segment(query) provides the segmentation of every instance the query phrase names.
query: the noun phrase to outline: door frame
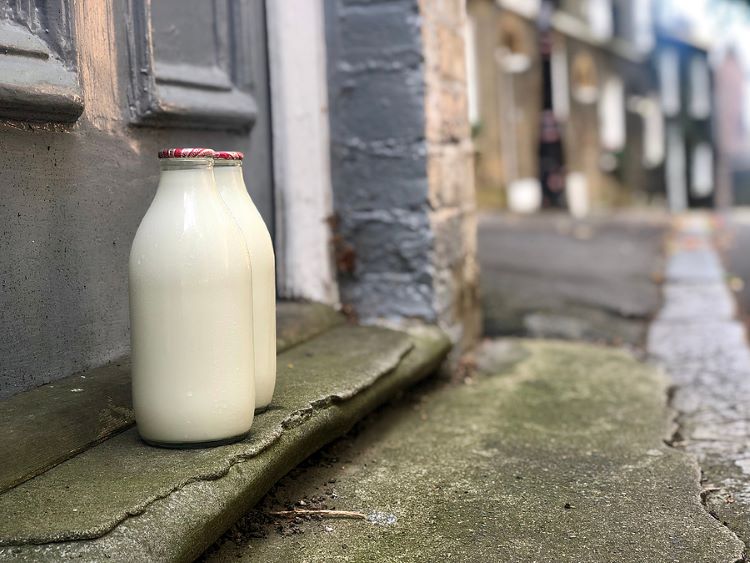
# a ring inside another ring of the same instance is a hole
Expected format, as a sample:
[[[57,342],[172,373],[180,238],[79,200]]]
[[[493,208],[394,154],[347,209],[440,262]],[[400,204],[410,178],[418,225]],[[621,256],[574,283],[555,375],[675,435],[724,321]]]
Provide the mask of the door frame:
[[[325,35],[323,9],[323,0],[286,0],[266,2],[266,18],[270,85],[275,213],[275,231],[277,251],[277,283],[281,297],[295,299],[304,298],[337,306],[339,299],[331,246],[330,222],[333,212],[330,172],[330,145]]]

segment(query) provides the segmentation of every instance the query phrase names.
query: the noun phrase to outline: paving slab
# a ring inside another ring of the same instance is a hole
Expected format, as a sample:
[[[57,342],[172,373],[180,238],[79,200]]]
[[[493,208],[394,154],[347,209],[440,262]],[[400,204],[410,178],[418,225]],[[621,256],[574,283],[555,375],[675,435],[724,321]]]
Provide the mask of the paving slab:
[[[0,560],[140,560],[192,560],[285,473],[327,442],[347,431],[354,423],[393,394],[433,371],[450,349],[447,339],[438,329],[416,329],[409,334],[373,327],[344,326],[334,329],[280,355],[278,385],[272,408],[257,416],[250,436],[240,443],[204,450],[166,450],[145,446],[132,428],[0,495]]]
[[[262,502],[203,555],[206,561],[420,561],[729,562],[741,560],[744,545],[704,509],[700,502],[699,469],[692,457],[663,443],[673,429],[671,412],[666,406],[667,380],[656,370],[619,351],[592,346],[548,341],[504,341],[486,343],[479,355],[480,373],[467,384],[434,384],[373,415],[350,436],[331,445],[279,483]],[[274,514],[292,509],[353,511],[364,518],[335,518],[330,515]]]

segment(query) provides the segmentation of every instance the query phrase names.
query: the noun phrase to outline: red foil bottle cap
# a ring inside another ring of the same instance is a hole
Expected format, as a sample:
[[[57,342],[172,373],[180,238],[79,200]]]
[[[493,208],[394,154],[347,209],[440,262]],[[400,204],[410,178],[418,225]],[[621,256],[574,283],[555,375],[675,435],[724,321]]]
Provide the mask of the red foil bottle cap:
[[[166,148],[159,151],[158,156],[159,159],[179,158],[213,158],[215,154],[212,149],[204,148]]]
[[[244,153],[237,151],[216,151],[214,154],[214,158],[218,160],[240,160],[240,161],[244,159]]]

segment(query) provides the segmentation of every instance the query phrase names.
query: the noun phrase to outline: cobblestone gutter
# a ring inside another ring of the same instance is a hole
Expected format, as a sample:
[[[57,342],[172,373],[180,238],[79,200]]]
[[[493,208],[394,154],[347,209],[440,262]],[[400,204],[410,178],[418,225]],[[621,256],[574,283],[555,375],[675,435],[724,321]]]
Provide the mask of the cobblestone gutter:
[[[709,513],[728,527],[747,545],[750,540],[750,369],[750,350],[742,324],[735,319],[735,304],[725,281],[725,274],[713,243],[713,223],[705,216],[692,215],[678,219],[670,242],[664,289],[664,307],[650,328],[648,350],[653,360],[662,365],[675,386],[671,396],[671,405],[678,413],[678,426],[673,445],[696,456],[702,469],[702,500]]]

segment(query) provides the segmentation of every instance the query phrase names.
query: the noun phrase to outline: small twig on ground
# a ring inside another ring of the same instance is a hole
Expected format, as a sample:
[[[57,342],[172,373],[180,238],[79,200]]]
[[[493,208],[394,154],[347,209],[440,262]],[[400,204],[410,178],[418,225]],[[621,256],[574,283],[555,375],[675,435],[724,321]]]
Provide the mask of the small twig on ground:
[[[320,510],[310,509],[293,509],[295,510],[273,511],[268,513],[269,515],[276,516],[290,517],[304,515],[317,515],[325,517],[340,518],[367,519],[366,515],[360,512],[353,511],[318,509]]]

